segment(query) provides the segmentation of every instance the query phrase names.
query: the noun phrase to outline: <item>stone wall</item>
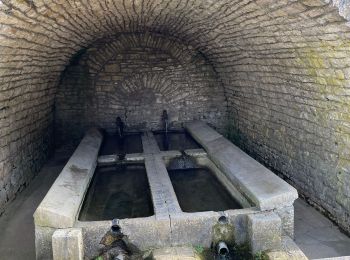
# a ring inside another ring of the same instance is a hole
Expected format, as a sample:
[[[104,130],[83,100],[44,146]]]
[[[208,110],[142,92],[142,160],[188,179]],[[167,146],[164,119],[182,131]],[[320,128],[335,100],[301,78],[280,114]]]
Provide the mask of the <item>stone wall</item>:
[[[347,24],[349,17],[348,1],[312,0],[285,1],[265,0],[225,0],[221,1],[205,0],[124,1],[120,0],[100,1],[37,0],[33,1],[5,0],[0,2],[0,147],[0,188],[2,192],[0,203],[1,209],[28,178],[19,176],[32,176],[42,160],[35,160],[37,167],[31,167],[33,151],[44,159],[46,153],[41,148],[45,136],[50,137],[54,99],[61,74],[75,53],[82,49],[87,49],[97,40],[121,33],[142,33],[149,32],[173,38],[203,55],[209,62],[223,84],[228,103],[230,119],[226,130],[231,139],[259,160],[284,175],[304,194],[325,211],[349,232],[350,210],[350,116],[350,30]],[[86,111],[77,108],[77,117],[81,116],[80,111]],[[107,48],[106,52],[114,52]],[[84,91],[81,95],[89,95]],[[129,83],[136,79],[130,78]],[[170,76],[163,78],[170,80]]]
[[[304,12],[302,17],[294,15],[286,17],[282,11],[291,13],[295,12],[297,8],[279,9],[269,14],[280,22],[259,19],[265,26],[259,29],[251,39],[248,48],[246,40],[236,39],[236,45],[246,45],[247,52],[237,52],[234,57],[222,64],[216,66],[225,82],[229,103],[230,118],[227,133],[231,140],[259,161],[280,174],[296,187],[300,193],[327,215],[339,223],[349,232],[350,228],[350,116],[350,45],[348,27],[342,25],[343,21],[334,8],[332,13],[323,2],[311,1],[304,4],[294,4]],[[282,31],[277,28],[285,23],[291,27]],[[224,54],[229,56],[230,49]],[[249,30],[255,24],[244,29]]]
[[[96,126],[111,131],[115,131],[115,118],[120,116],[130,131],[157,129],[163,129],[161,118],[164,109],[168,112],[170,129],[179,128],[183,123],[194,120],[203,120],[223,131],[227,105],[222,84],[209,61],[199,52],[175,39],[154,34],[142,34],[121,34],[109,39],[104,39],[95,43],[68,66],[59,86],[55,105],[56,127],[56,141],[61,144],[80,138],[89,127]]]

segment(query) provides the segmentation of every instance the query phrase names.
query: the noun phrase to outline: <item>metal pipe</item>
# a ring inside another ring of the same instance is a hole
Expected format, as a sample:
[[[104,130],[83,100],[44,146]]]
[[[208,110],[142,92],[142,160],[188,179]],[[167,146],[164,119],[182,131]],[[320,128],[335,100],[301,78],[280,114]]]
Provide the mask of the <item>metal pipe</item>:
[[[168,131],[168,117],[167,110],[163,110],[162,117],[162,119],[164,123],[164,128],[166,135]]]
[[[124,124],[120,117],[118,116],[116,119],[117,132],[120,138],[123,138],[124,136]]]
[[[125,258],[124,254],[120,253],[113,259],[116,260],[125,260]]]
[[[228,247],[226,243],[222,241],[220,241],[217,245],[217,253],[220,257],[224,257],[228,256],[229,252],[229,251]]]

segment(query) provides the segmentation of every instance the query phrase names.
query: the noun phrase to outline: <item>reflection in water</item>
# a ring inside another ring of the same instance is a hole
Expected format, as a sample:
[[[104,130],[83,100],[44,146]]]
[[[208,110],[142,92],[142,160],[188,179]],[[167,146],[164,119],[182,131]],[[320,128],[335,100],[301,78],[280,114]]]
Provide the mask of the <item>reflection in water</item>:
[[[145,168],[143,164],[133,164],[131,165],[121,165],[97,168],[95,174],[94,178],[90,186],[83,205],[79,220],[86,221],[109,220],[116,218],[120,219],[127,218],[147,217],[153,215],[153,206],[147,177]]]
[[[185,169],[169,170],[169,175],[172,183],[181,208],[185,212],[221,211],[231,209],[237,209],[242,208],[236,200],[231,195],[208,168],[197,168],[193,169]]]
[[[181,150],[192,149],[201,148],[199,144],[186,132],[181,132],[170,131],[166,132],[154,132],[154,135],[159,147],[161,151],[174,150]]]
[[[118,136],[120,135],[115,134],[111,135],[112,134],[106,134],[103,139],[103,142],[100,149],[100,155],[120,154],[141,153],[143,152],[141,137],[141,134],[136,133],[134,134],[128,133],[124,133],[124,135],[122,138]]]

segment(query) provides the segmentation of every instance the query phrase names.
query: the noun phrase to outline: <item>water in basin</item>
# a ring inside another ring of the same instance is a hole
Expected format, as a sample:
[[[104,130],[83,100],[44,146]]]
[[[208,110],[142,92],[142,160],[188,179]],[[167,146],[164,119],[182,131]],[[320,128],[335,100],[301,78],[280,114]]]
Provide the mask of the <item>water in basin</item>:
[[[168,169],[169,175],[172,183],[181,208],[185,212],[221,211],[232,209],[237,209],[242,208],[241,206],[232,196],[211,171],[207,168],[194,168],[190,169]]]
[[[127,218],[134,218],[150,216],[154,214],[150,190],[144,164],[125,164],[123,165],[105,167],[99,167],[97,168],[93,179],[86,195],[80,215],[79,220],[84,221],[110,220],[116,218],[120,219]]]
[[[180,131],[171,131],[167,133],[167,135],[162,131],[155,131],[157,132],[153,132],[156,140],[161,151],[174,150],[181,150],[192,149],[201,148],[201,146],[193,139],[191,135],[186,132]]]
[[[141,134],[137,133],[127,133],[124,137],[124,141],[122,141],[118,135],[114,134],[105,134],[100,150],[100,155],[120,154],[141,153],[143,152],[141,137]]]

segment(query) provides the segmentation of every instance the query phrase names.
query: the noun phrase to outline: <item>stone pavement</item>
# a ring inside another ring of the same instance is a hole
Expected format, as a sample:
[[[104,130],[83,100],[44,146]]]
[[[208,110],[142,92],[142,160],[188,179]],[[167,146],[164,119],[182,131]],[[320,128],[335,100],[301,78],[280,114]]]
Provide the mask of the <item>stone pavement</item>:
[[[342,233],[336,225],[311,206],[301,199],[299,199],[294,203],[295,211],[295,241],[300,248],[305,254],[305,255],[311,259],[315,259],[332,257],[349,256],[347,259],[350,259],[350,239],[349,237]]]

